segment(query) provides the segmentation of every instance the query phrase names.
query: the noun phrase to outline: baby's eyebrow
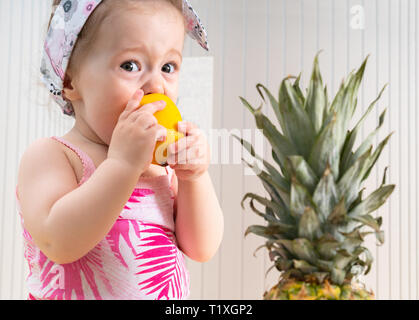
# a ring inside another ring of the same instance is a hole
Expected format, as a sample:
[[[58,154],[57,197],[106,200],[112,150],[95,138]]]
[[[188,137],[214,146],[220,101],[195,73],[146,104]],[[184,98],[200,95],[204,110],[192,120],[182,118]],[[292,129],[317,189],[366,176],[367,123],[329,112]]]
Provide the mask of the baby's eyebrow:
[[[182,61],[182,54],[177,50],[173,48],[170,50],[169,50],[168,54],[174,53],[174,54],[178,55],[181,61]]]
[[[119,55],[126,52],[138,52],[142,51],[146,49],[144,46],[140,45],[141,46],[131,47],[127,47],[117,51],[117,55]],[[167,52],[167,55],[172,54],[178,55],[181,61],[182,61],[182,55],[177,49],[173,48]]]
[[[144,46],[138,46],[134,47],[130,47],[124,48],[118,51],[118,54],[122,53],[127,52],[142,51],[144,48]]]

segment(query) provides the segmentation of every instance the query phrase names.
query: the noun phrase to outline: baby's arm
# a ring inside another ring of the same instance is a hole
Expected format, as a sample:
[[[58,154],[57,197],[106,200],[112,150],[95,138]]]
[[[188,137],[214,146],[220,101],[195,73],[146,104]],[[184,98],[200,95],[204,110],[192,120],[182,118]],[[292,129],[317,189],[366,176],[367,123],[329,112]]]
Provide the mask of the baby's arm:
[[[106,159],[101,164],[84,184],[78,187],[74,172],[64,152],[52,144],[56,143],[49,138],[36,140],[27,150],[21,158],[18,180],[18,193],[26,230],[30,233],[35,243],[50,260],[60,264],[74,262],[86,254],[103,239],[112,227],[124,205],[128,201],[141,173],[137,173],[125,163],[112,159]]]
[[[175,174],[174,188],[177,195],[176,200],[176,236],[178,244],[181,249],[187,256],[196,261],[201,262],[205,262],[211,259],[216,252],[221,242],[224,228],[223,214],[221,209],[208,171],[197,179],[192,181],[177,180]]]

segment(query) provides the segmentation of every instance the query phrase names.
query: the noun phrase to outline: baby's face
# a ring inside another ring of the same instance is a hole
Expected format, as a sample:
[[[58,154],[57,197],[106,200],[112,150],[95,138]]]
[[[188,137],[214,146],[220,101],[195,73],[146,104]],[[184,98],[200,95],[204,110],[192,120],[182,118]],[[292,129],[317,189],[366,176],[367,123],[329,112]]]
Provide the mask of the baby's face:
[[[98,143],[102,142],[109,145],[113,130],[121,113],[125,108],[127,103],[137,89],[141,87],[145,94],[156,93],[166,94],[175,102],[178,94],[178,82],[185,34],[183,18],[180,12],[162,0],[157,6],[151,2],[142,2],[138,9],[115,10],[104,22],[98,30],[98,37],[90,54],[84,61],[77,82],[82,104],[80,115],[93,132],[89,132],[89,136]]]

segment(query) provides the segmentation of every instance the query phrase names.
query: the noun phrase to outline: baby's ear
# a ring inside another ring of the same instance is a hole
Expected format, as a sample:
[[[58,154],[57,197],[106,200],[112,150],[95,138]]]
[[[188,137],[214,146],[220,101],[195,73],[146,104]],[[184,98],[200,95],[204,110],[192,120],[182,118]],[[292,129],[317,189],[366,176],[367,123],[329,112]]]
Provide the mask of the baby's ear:
[[[68,100],[71,101],[75,101],[80,99],[81,98],[77,90],[74,86],[69,74],[67,73],[66,73],[64,78],[63,87],[63,97]]]

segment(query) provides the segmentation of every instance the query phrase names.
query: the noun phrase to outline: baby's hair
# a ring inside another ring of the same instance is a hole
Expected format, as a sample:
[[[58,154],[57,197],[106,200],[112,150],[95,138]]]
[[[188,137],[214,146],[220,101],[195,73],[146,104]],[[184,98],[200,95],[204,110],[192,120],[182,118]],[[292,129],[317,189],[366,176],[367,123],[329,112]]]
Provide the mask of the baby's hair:
[[[89,52],[89,51],[98,31],[99,27],[112,10],[129,8],[129,6],[134,6],[136,3],[148,1],[162,1],[170,3],[172,5],[183,15],[183,0],[107,0],[103,0],[100,4],[89,17],[78,36],[77,40],[68,64],[64,82],[65,87],[68,80],[67,75],[69,71],[73,75],[78,74],[78,67],[80,66],[83,59]],[[50,18],[48,24],[48,30],[57,7],[60,4],[61,0],[52,0],[52,9]],[[186,34],[186,27],[185,32]]]

